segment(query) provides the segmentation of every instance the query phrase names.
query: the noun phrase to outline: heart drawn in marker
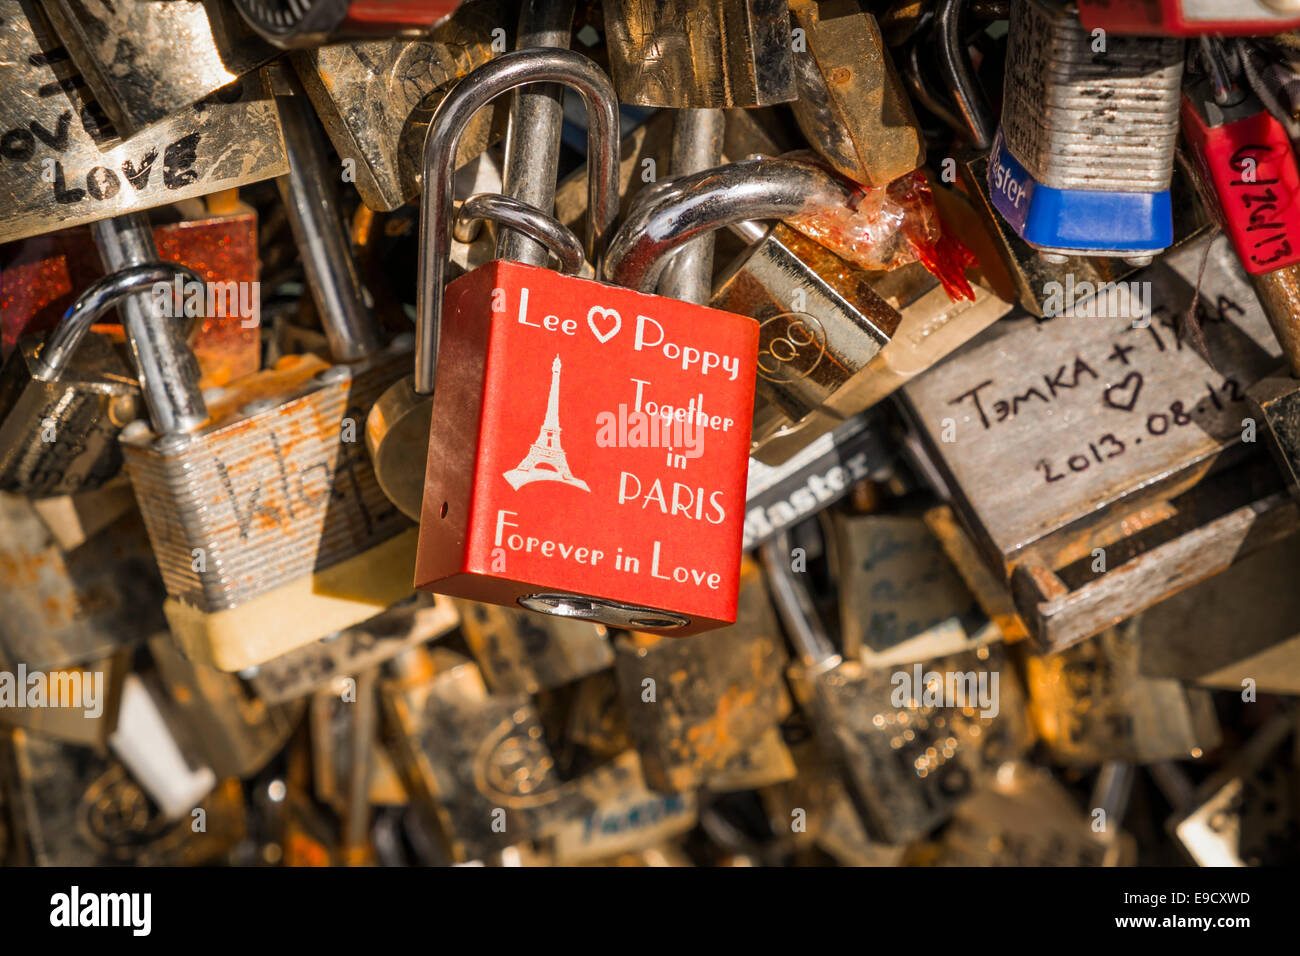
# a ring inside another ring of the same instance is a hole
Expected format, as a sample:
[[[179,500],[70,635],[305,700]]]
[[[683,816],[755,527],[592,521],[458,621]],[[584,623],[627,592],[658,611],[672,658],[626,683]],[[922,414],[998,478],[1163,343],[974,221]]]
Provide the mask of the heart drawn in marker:
[[[1130,371],[1121,382],[1108,386],[1105,390],[1103,398],[1104,403],[1113,408],[1127,412],[1131,412],[1135,406],[1143,385],[1143,377],[1139,371]]]

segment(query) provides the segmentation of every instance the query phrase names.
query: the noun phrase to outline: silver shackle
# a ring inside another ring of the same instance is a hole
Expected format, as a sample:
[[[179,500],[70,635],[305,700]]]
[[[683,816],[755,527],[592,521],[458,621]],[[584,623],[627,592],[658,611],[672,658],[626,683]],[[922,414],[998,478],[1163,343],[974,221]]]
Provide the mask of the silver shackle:
[[[456,230],[462,230],[479,221],[492,221],[532,240],[558,259],[564,274],[576,274],[581,270],[585,257],[582,243],[573,232],[554,217],[543,213],[528,203],[509,196],[490,193],[480,193],[470,197],[463,202],[457,215]]]
[[[188,330],[170,317],[158,315],[152,294],[138,292],[124,297],[120,309],[128,343],[154,430],[160,436],[188,434],[201,426],[209,417],[199,386],[199,369],[194,356],[187,344]],[[150,222],[142,213],[132,213],[93,223],[91,231],[106,271],[112,273],[129,267],[157,264],[159,260]]]
[[[193,270],[175,263],[159,262],[126,268],[102,277],[86,289],[66,311],[32,363],[31,372],[34,379],[50,382],[60,380],[78,346],[97,319],[128,296],[145,292],[160,283],[171,283],[178,274],[188,282],[202,283],[201,279]]]
[[[962,29],[962,16],[967,0],[939,0],[934,13],[934,21],[941,75],[967,134],[975,147],[982,151],[990,150],[995,133],[996,120],[972,65]]]
[[[603,275],[612,283],[651,293],[668,263],[668,253],[702,234],[750,220],[786,218],[845,203],[852,197],[852,188],[826,169],[810,161],[778,158],[745,160],[665,181],[641,193],[607,248]]]
[[[605,237],[617,214],[618,196],[619,124],[617,99],[610,79],[589,59],[573,51],[550,48],[532,48],[502,55],[468,74],[443,98],[432,116],[423,148],[424,179],[421,200],[420,247],[422,251],[418,278],[414,387],[416,394],[432,394],[434,387],[445,274],[452,243],[455,158],[462,129],[477,111],[501,94],[528,84],[554,82],[573,88],[582,98],[586,109],[589,133],[587,257],[598,270]]]

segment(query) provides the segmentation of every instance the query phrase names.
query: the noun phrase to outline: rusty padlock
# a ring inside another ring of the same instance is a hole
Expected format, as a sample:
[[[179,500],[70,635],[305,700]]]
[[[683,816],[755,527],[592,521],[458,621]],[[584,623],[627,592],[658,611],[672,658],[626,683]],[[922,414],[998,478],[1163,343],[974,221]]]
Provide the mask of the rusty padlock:
[[[736,610],[746,455],[758,334],[753,320],[507,261],[491,262],[449,285],[444,309],[441,282],[451,240],[452,159],[460,127],[478,108],[503,91],[531,82],[556,81],[573,85],[587,102],[593,151],[588,254],[594,262],[613,214],[618,169],[617,106],[610,82],[589,60],[570,51],[535,49],[504,55],[467,77],[438,107],[427,144],[415,392],[435,392],[415,584],[422,589],[614,625],[689,634],[732,622]]]

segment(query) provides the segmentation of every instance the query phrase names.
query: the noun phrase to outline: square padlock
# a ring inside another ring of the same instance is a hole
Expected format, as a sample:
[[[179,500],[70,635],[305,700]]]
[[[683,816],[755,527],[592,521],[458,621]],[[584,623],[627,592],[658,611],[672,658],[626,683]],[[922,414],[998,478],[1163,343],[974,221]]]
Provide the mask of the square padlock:
[[[759,324],[748,318],[508,261],[495,261],[457,280],[446,289],[416,570],[416,587],[489,603],[511,605],[683,636],[728,624],[735,620]]]

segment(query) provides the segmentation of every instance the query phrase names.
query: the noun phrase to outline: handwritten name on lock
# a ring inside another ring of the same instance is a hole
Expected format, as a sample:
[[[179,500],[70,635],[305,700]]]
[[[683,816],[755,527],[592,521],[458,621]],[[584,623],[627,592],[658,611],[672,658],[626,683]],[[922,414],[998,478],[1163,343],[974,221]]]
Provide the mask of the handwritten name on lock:
[[[504,585],[484,592],[482,581],[463,595],[513,604],[516,597],[547,588],[680,611],[698,619],[728,622],[735,612],[759,326],[751,319],[510,262],[497,262],[459,279],[447,289],[422,521],[417,585],[441,591],[457,588],[443,579],[459,573],[490,577]]]

